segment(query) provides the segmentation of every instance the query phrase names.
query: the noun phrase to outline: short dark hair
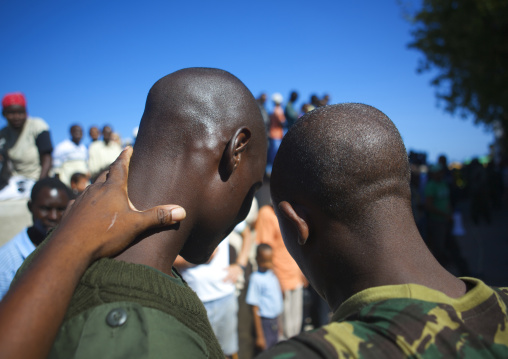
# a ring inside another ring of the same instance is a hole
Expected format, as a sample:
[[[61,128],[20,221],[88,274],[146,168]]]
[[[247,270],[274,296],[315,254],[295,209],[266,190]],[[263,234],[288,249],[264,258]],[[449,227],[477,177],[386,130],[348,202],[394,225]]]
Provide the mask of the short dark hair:
[[[86,178],[84,179],[88,178],[87,175],[84,174],[80,172],[77,172],[73,174],[70,179],[70,183],[78,183],[81,179]]]
[[[256,249],[256,255],[258,255],[262,252],[265,251],[272,251],[272,247],[269,245],[265,243],[261,243],[260,245],[259,243]]]
[[[62,182],[58,179],[53,177],[47,177],[36,182],[33,187],[31,193],[31,202],[35,201],[35,200],[42,189],[48,187],[46,188],[61,190],[65,191],[69,199],[73,199],[72,194],[68,187]]]
[[[271,177],[271,193],[275,207],[282,200],[291,201],[291,199],[304,198],[315,204],[326,214],[352,227],[360,223],[368,206],[381,198],[392,197],[402,197],[410,206],[410,172],[407,153],[400,135],[395,126],[385,114],[371,106],[353,103],[320,107],[303,116],[291,129],[284,138],[275,159]]]

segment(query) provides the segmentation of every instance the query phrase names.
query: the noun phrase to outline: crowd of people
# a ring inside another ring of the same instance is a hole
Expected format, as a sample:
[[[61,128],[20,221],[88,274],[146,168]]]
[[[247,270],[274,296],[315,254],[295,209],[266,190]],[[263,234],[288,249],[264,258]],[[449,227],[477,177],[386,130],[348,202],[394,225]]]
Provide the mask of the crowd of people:
[[[419,230],[432,252],[442,265],[452,269],[459,275],[464,276],[480,275],[481,268],[472,268],[464,258],[457,241],[465,235],[465,220],[476,226],[490,226],[492,222],[492,213],[508,206],[508,168],[505,160],[499,160],[491,159],[486,165],[482,165],[477,158],[459,166],[450,167],[446,155],[441,155],[435,164],[426,164],[426,156],[410,151],[409,158],[411,165],[411,184],[413,213]]]
[[[77,124],[70,126],[70,138],[53,148],[47,123],[27,115],[25,97],[18,92],[4,96],[1,112],[9,124],[0,131],[0,150],[3,186],[0,199],[27,198],[34,223],[0,249],[0,295],[8,298],[3,308],[22,306],[25,298],[38,289],[29,276],[45,275],[44,259],[32,263],[33,257],[58,254],[64,259],[70,232],[78,239],[106,236],[129,237],[125,245],[112,253],[83,267],[81,275],[48,311],[54,319],[42,318],[40,332],[54,327],[55,334],[42,346],[55,357],[93,356],[107,345],[97,339],[129,321],[131,333],[116,332],[115,349],[139,358],[144,348],[173,357],[239,357],[239,306],[247,306],[252,323],[252,351],[263,357],[332,357],[336,356],[391,357],[395,352],[407,355],[454,355],[467,349],[476,353],[486,349],[499,356],[508,353],[508,343],[497,323],[507,323],[508,291],[489,287],[475,279],[460,280],[441,267],[453,260],[463,276],[471,274],[451,245],[460,216],[456,210],[461,184],[466,182],[474,221],[490,221],[490,210],[507,191],[506,168],[486,168],[474,161],[463,170],[463,178],[450,170],[445,157],[426,171],[409,156],[393,123],[379,110],[360,104],[329,105],[330,96],[314,96],[297,110],[298,93],[292,92],[284,106],[282,94],[272,94],[273,112],[266,111],[266,93],[255,99],[237,78],[221,70],[185,69],[161,79],[151,88],[129,172],[129,200],[142,211],[168,201],[185,207],[188,217],[175,227],[176,216],[158,215],[157,225],[174,225],[167,230],[144,232],[143,226],[124,219],[126,211],[115,210],[112,222],[107,214],[108,207],[124,198],[100,191],[100,182],[115,181],[129,164],[109,125],[102,128],[90,128],[91,143],[88,149],[82,144],[83,128]],[[226,111],[231,105],[223,101],[229,96],[242,98],[243,104],[229,124],[203,116],[193,116],[172,106],[195,105],[197,113]],[[39,246],[49,231],[58,225],[69,202],[96,180],[96,184],[50,238],[60,246]],[[192,126],[206,120],[211,132],[198,134],[203,143],[224,143],[222,151],[202,151],[193,146]],[[261,185],[266,174],[270,178],[273,203],[259,207],[253,192]],[[75,219],[97,200],[101,204],[83,226]],[[29,278],[7,291],[20,266],[22,276]],[[107,179],[101,175],[122,152],[116,166]],[[482,325],[468,316],[469,311],[482,312]],[[64,283],[63,272],[47,279],[52,283]],[[200,100],[203,91],[215,98],[211,105]],[[169,157],[162,143],[173,143]],[[494,174],[497,182],[494,195],[490,179]],[[145,341],[152,331],[159,342]],[[178,100],[161,106],[168,96]],[[487,298],[494,298],[488,309],[484,304]],[[135,244],[123,249],[136,237]],[[93,318],[107,318],[99,323]]]
[[[1,168],[0,189],[0,200],[8,200],[28,198],[35,181],[48,177],[58,178],[76,194],[80,192],[115,160],[123,148],[119,135],[113,131],[111,126],[105,125],[101,130],[94,125],[89,129],[90,143],[88,147],[83,144],[83,127],[77,123],[70,126],[70,138],[53,146],[50,134],[50,127],[43,119],[34,117],[28,116],[26,100],[22,93],[11,93],[4,96],[2,102],[2,114],[9,124],[0,131],[0,164]]]

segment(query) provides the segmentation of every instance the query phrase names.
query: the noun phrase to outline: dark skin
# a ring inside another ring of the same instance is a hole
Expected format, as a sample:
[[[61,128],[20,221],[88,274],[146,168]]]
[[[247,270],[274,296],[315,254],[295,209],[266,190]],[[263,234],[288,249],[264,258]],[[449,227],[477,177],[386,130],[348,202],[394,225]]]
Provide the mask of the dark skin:
[[[111,127],[109,126],[104,126],[104,127],[102,131],[103,140],[106,144],[106,145],[110,143],[112,132],[113,134]]]
[[[442,292],[455,299],[466,293],[466,284],[445,270],[432,255],[420,236],[411,212],[409,184],[409,172],[404,176],[392,176],[394,182],[375,197],[366,197],[357,217],[346,221],[321,209],[319,202],[305,191],[291,193],[284,190],[289,180],[294,177],[298,169],[283,168],[290,159],[284,157],[284,153],[299,156],[292,147],[285,153],[283,142],[272,171],[271,193],[275,211],[280,223],[285,245],[313,287],[326,301],[334,312],[344,300],[365,289],[378,286],[411,283],[419,284]],[[333,118],[329,109],[309,113],[300,126],[306,130],[304,136],[323,136],[319,131],[325,120],[328,126],[336,125],[344,139],[343,143],[355,143],[351,150],[339,151],[329,156],[345,156],[350,163],[355,157],[361,159],[354,173],[356,177],[344,178],[345,187],[354,189],[353,193],[361,193],[366,178],[378,186],[391,172],[390,168],[395,168],[394,161],[404,161],[399,168],[407,168],[407,156],[403,147],[393,152],[394,143],[400,143],[399,135],[389,131],[384,137],[378,135],[387,125],[383,123],[376,127],[369,124],[376,123],[378,117],[350,120],[348,116]],[[371,167],[361,167],[365,161],[363,156],[369,150],[378,156],[375,162],[379,165],[374,172]],[[369,140],[363,142],[359,141],[360,135]],[[370,194],[377,187],[369,187]],[[352,205],[358,205],[359,200],[355,200]],[[304,139],[295,136],[297,142]]]
[[[73,125],[70,130],[71,138],[72,141],[77,145],[79,145],[81,141],[83,135],[83,131],[80,125]]]
[[[104,174],[80,196],[54,232],[49,242],[0,303],[0,357],[43,358],[49,351],[62,321],[73,292],[82,274],[93,261],[102,257],[114,257],[127,262],[145,264],[171,275],[171,267],[179,251],[185,259],[194,263],[203,263],[210,257],[218,243],[247,215],[254,192],[262,183],[266,154],[265,129],[254,98],[241,82],[225,71],[209,69],[184,69],[158,81],[150,91],[131,162],[132,149],[126,149],[112,167],[108,179]],[[160,204],[170,199],[182,203],[187,209],[187,219],[179,226],[168,226],[185,217],[185,213]],[[197,116],[191,110],[204,111],[203,116]],[[209,130],[193,132],[196,126]],[[168,116],[167,110],[174,111],[173,116]],[[159,230],[148,230],[156,227],[167,227]],[[129,187],[129,199],[127,195],[127,182]]]
[[[92,126],[89,131],[89,135],[92,140],[93,141],[97,141],[100,136],[100,131],[96,126]]]
[[[260,315],[259,314],[259,306],[252,306],[252,308],[256,337],[255,345],[257,349],[261,350],[261,351],[266,349],[266,342],[264,334]],[[258,271],[263,272],[273,269],[273,250],[269,249],[262,250],[257,250],[256,260],[258,265]]]
[[[4,108],[2,113],[8,122],[11,128],[15,130],[20,133],[22,130],[27,119],[26,107],[21,105],[12,105]]]
[[[8,122],[10,127],[14,129],[14,130],[20,134],[27,120],[27,114],[25,106],[17,105],[12,105],[4,108],[2,113]],[[41,169],[41,173],[39,179],[47,178],[52,165],[52,159],[51,154],[41,154],[40,157]]]
[[[264,171],[266,147],[264,128],[255,100],[243,87],[226,77],[191,69],[180,71],[160,80],[151,90],[137,137],[129,181],[129,196],[137,208],[148,208],[160,202],[180,203],[187,211],[187,218],[177,231],[154,233],[125,251],[117,258],[128,262],[149,265],[171,276],[171,267],[179,253],[189,263],[199,264],[207,261],[217,246],[248,213],[254,193],[261,185]],[[227,125],[217,125],[214,120],[196,122],[186,114],[204,110],[218,115],[228,111],[230,119]],[[185,142],[180,154],[171,158],[153,146],[160,137],[170,141]],[[173,108],[160,109],[151,104],[174,95],[188,105],[184,113],[176,102]],[[230,100],[241,94],[241,100],[232,112]],[[194,126],[207,129],[210,134],[190,131]],[[159,121],[165,118],[171,118],[171,124],[165,125]],[[159,166],[153,166],[153,160],[159,161]],[[150,157],[151,161],[143,160]]]
[[[49,171],[51,169],[52,163],[52,159],[51,154],[44,154],[40,156],[41,168],[41,172],[40,179],[42,179],[48,177]]]
[[[267,99],[267,95],[263,93],[263,94],[260,95],[257,100],[261,105],[264,105],[265,104]]]
[[[31,236],[30,237],[35,246],[38,246],[45,237],[47,232],[58,225],[68,204],[70,199],[66,191],[62,189],[57,189],[48,187],[44,187],[40,191],[35,199],[28,202],[28,208],[32,214],[32,218],[34,225],[32,228],[35,228],[39,235]]]

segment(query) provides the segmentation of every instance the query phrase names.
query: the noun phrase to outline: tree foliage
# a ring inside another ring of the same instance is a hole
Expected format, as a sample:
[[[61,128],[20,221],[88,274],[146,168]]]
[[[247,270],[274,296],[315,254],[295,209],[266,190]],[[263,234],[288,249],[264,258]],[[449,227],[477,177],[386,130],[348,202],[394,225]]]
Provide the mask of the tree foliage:
[[[453,114],[457,113],[465,117],[471,115],[475,118],[476,123],[494,124],[498,120],[504,130],[506,142],[508,133],[508,0],[423,0],[421,9],[412,15],[414,40],[408,47],[423,51],[424,57],[418,64],[418,72],[436,70],[437,74],[431,82],[437,88],[436,95],[447,111]]]

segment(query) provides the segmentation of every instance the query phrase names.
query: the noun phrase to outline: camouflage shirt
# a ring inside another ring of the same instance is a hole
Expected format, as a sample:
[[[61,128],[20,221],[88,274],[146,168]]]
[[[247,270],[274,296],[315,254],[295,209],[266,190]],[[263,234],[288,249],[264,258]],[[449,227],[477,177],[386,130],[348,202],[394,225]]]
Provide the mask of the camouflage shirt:
[[[354,295],[341,305],[333,317],[331,323],[313,331],[307,332],[281,343],[261,354],[258,358],[274,358],[278,359],[299,358],[483,358],[508,358],[508,317],[507,313],[508,297],[508,288],[491,288],[479,280],[471,278],[462,278],[469,286],[470,290],[463,296],[457,299],[451,298],[440,292],[415,284],[398,285],[370,288]]]

